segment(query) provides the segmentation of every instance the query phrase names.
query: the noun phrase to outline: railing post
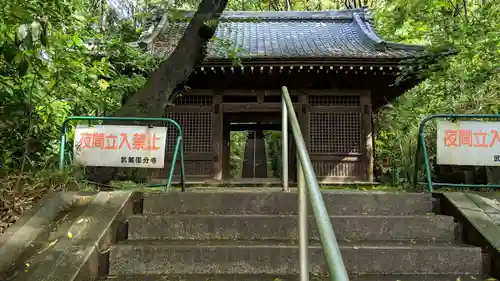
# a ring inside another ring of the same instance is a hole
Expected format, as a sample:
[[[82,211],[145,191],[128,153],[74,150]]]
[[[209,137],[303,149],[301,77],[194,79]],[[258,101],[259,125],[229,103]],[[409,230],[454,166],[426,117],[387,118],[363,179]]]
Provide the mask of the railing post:
[[[67,121],[64,121],[60,132],[60,144],[59,153],[60,151],[59,160],[59,169],[61,172],[64,171],[65,165],[65,153],[66,135],[66,131]]]
[[[309,196],[319,233],[331,280],[334,281],[350,281],[347,273],[332,225],[318,184],[315,172],[310,159],[297,117],[294,111],[289,112],[290,123],[302,168],[305,172],[304,177],[308,191]],[[286,106],[290,110],[294,108],[286,86],[282,87],[283,96]]]
[[[281,173],[282,179],[283,191],[289,191],[288,166],[288,118],[287,107],[285,103],[284,97],[282,96],[281,108],[282,114],[282,130],[281,134],[282,148],[282,160],[281,158],[282,165],[282,169]]]
[[[304,172],[301,163],[300,159],[297,155],[297,174],[298,202],[299,220],[298,224],[299,228],[299,267],[300,281],[309,281],[309,273],[308,250],[308,224],[307,195],[307,188],[305,183]]]

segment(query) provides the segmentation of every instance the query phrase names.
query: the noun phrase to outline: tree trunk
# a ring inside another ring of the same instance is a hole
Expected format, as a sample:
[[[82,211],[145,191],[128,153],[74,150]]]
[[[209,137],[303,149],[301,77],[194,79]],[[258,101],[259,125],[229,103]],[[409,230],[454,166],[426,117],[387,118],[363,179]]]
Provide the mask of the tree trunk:
[[[151,74],[143,88],[133,95],[127,101],[113,116],[127,117],[163,117],[167,101],[169,96],[174,94],[174,90],[188,79],[195,67],[203,61],[206,55],[206,48],[208,43],[213,36],[217,27],[218,21],[229,0],[202,0],[189,24],[174,50],[166,60]],[[91,181],[99,183],[106,183],[115,178],[119,168],[98,167],[91,169],[89,177]],[[108,122],[105,124],[117,124],[117,122]]]
[[[470,23],[469,22],[468,9],[467,0],[463,0],[463,2],[464,16],[466,24]]]
[[[226,0],[203,0],[200,4],[197,11],[190,22],[183,36],[179,41],[175,49],[165,61],[161,63],[160,67],[151,74],[144,87],[129,99],[124,106],[119,109],[114,115],[116,116],[159,117],[163,116],[168,96],[172,94],[173,90],[179,85],[186,81],[196,66],[203,61],[206,55],[206,46],[214,34],[216,29],[218,20],[228,1]]]

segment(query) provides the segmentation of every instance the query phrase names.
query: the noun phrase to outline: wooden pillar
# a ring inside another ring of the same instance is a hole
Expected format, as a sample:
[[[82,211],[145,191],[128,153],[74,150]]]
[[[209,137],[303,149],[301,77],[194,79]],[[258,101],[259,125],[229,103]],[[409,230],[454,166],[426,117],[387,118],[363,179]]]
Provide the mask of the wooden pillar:
[[[230,120],[227,120],[229,119],[223,117],[223,140],[222,155],[223,159],[222,166],[222,178],[223,180],[230,179],[231,177],[230,155],[231,154],[230,147]]]
[[[299,97],[299,108],[298,117],[301,128],[301,129],[307,149],[309,150],[310,146],[310,142],[309,123],[309,115],[308,98],[307,94],[301,94]]]
[[[212,140],[213,138],[212,146],[213,159],[212,172],[212,179],[220,182],[223,178],[223,148],[224,144],[223,127],[222,99],[221,93],[215,93],[213,97],[212,125]]]
[[[364,173],[366,181],[373,182],[374,180],[374,172],[373,143],[372,120],[372,111],[371,98],[370,93],[367,93],[360,96],[360,103],[362,110],[362,139],[365,143],[364,148],[364,158],[365,166]]]
[[[304,140],[307,148],[309,148],[309,132],[308,108],[307,110],[308,102],[308,97],[306,93],[300,93],[298,97],[298,104],[296,107],[296,111],[297,117]],[[290,174],[296,182],[297,178],[297,173],[298,155],[298,151],[291,129],[289,139],[290,140],[289,144],[290,150],[291,168]]]

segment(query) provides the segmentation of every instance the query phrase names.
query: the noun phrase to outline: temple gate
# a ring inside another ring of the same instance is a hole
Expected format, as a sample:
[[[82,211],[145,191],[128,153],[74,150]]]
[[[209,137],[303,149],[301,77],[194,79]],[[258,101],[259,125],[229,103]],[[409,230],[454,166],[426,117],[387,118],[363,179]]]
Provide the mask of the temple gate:
[[[280,130],[281,118],[281,86],[288,86],[316,173],[322,183],[363,182],[374,182],[373,161],[372,112],[415,84],[416,80],[409,79],[394,86],[394,82],[401,71],[410,66],[404,61],[424,54],[424,47],[385,42],[373,30],[368,9],[356,9],[328,12],[225,12],[222,16],[216,34],[217,39],[209,44],[207,58],[196,69],[187,83],[190,89],[181,93],[172,100],[173,105],[167,108],[165,116],[178,121],[184,129],[187,180],[198,181],[221,181],[229,179],[229,131],[247,130],[254,132],[255,142],[247,146],[248,154],[261,155],[251,161],[247,154],[244,174],[256,178],[268,174],[258,167],[268,165],[269,159],[262,158],[262,131],[266,129]],[[180,21],[157,27],[160,31],[151,44],[152,51],[165,56],[172,50],[187,24]],[[290,141],[290,165],[295,163],[294,141]],[[167,151],[165,170],[169,169],[168,164],[173,152]],[[174,138],[170,137],[168,148],[172,150]],[[295,178],[294,168],[290,172],[291,181]],[[174,135],[174,130],[169,130],[169,137]],[[241,61],[235,63],[235,56]]]

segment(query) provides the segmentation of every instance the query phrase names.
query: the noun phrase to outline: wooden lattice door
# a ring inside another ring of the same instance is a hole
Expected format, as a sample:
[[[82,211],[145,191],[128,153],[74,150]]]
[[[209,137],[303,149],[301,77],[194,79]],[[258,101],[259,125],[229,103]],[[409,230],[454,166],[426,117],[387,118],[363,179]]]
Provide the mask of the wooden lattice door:
[[[178,98],[174,101],[175,106],[168,108],[165,117],[170,118],[178,122],[182,128],[183,133],[185,160],[186,175],[188,179],[199,178],[206,178],[210,177],[212,170],[212,114],[212,96],[192,95]],[[176,132],[172,125],[168,125],[166,154],[165,161],[165,168],[169,170],[175,144]],[[180,166],[176,167],[175,175],[179,175],[180,171]]]
[[[364,143],[363,116],[360,96],[352,95],[348,96],[309,96],[310,111],[308,115],[309,127],[309,148],[313,166],[317,175],[322,182],[332,182],[359,181],[363,180],[365,164],[363,154],[365,151]]]

